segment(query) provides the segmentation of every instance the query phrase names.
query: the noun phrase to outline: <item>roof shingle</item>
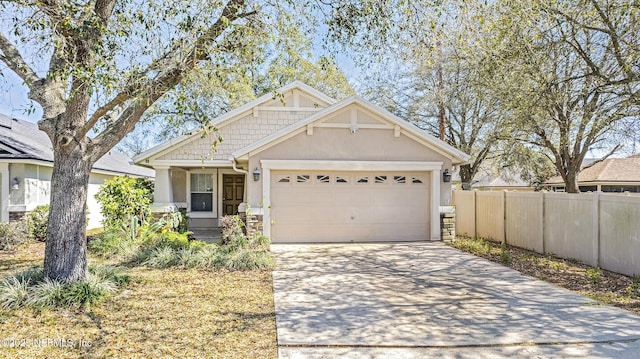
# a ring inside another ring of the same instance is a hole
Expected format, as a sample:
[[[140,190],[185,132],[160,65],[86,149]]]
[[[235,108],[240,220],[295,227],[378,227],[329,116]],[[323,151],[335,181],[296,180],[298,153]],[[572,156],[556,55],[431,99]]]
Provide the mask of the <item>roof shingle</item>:
[[[49,138],[44,132],[39,130],[37,124],[26,121],[16,119],[0,114],[0,144],[2,147],[0,150],[0,161],[3,159],[24,159],[39,160],[49,162],[53,162],[54,157],[51,142]],[[154,177],[154,171],[150,169],[135,165],[129,157],[122,153],[115,151],[110,151],[101,158],[94,164],[93,169],[144,177]]]

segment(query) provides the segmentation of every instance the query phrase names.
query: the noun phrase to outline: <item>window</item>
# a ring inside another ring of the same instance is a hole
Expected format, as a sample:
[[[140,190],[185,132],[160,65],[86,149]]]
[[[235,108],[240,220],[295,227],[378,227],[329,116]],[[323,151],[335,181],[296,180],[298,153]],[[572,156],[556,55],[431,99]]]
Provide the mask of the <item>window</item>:
[[[338,176],[336,176],[336,183],[348,183],[348,182],[345,178]]]
[[[190,179],[191,212],[213,212],[213,174],[191,174]]]
[[[300,183],[304,183],[309,182],[310,178],[310,176],[308,175],[298,175],[297,178],[297,182]]]
[[[413,177],[412,179],[412,183],[416,184],[420,184],[424,182],[421,179]]]
[[[330,176],[326,175],[319,175],[317,176],[316,177],[318,181],[318,182],[323,183],[330,183]]]
[[[597,186],[579,186],[580,193],[581,192],[593,192],[597,191]]]
[[[610,192],[621,193],[626,192],[637,193],[638,191],[638,186],[616,185],[602,185],[601,188],[602,192]]]
[[[387,176],[375,176],[375,183],[385,183],[387,180]]]
[[[406,183],[406,177],[404,176],[394,176],[394,182],[397,183]]]
[[[368,183],[368,177],[364,176],[366,177],[363,177],[357,180],[357,183]]]
[[[290,176],[286,176],[281,178],[277,181],[280,183],[289,183],[290,181]]]

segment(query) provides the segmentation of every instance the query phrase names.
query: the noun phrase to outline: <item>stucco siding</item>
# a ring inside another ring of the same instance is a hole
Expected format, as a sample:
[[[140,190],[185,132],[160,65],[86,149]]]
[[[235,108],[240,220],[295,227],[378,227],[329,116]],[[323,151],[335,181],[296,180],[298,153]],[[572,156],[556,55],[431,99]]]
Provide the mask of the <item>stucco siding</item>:
[[[25,188],[24,184],[25,176],[25,165],[21,163],[15,163],[9,165],[9,184],[10,188],[9,199],[9,204],[12,206],[16,206],[25,205]],[[18,178],[20,184],[18,188],[14,188],[11,186],[11,182],[14,178]]]
[[[187,179],[187,172],[183,170],[176,169],[172,169],[171,172],[172,189],[173,193],[173,198],[175,203],[185,203],[186,205],[187,199],[187,187],[186,183]]]
[[[106,181],[111,179],[114,177],[112,176],[92,173],[90,177],[88,191],[87,201],[88,217],[88,221],[87,228],[89,229],[102,227],[102,222],[103,218],[101,207],[95,197],[99,190],[101,185]]]
[[[443,169],[451,167],[451,160],[404,135],[394,138],[394,131],[387,129],[361,129],[353,133],[348,129],[342,128],[315,128],[312,136],[302,132],[276,145],[250,157],[249,169],[260,167],[260,159],[314,160],[372,161],[420,161],[443,162]],[[262,201],[262,190],[261,183],[249,181],[249,201],[252,206],[259,206]],[[441,183],[441,204],[446,205],[450,204],[450,183]]]

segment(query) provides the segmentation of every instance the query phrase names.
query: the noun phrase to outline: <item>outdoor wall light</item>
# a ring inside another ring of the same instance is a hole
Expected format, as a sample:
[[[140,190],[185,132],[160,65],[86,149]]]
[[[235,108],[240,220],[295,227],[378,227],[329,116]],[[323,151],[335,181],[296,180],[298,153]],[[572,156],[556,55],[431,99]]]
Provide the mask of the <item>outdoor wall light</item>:
[[[12,183],[11,188],[14,189],[19,189],[20,182],[18,177],[14,177],[12,180]]]
[[[448,169],[445,169],[443,173],[443,181],[446,182],[450,182],[452,176]]]
[[[258,181],[260,178],[261,173],[258,167],[256,167],[256,169],[252,172],[254,181]]]

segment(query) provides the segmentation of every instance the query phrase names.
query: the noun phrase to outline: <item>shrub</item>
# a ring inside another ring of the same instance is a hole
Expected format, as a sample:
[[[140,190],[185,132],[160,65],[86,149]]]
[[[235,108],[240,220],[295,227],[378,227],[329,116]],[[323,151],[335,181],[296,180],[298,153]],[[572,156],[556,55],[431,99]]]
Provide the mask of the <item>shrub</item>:
[[[242,231],[241,222],[237,216],[227,216],[226,220],[228,224],[227,229],[227,242],[219,246],[189,239],[190,232],[181,233],[170,231],[167,226],[162,220],[151,225],[140,225],[134,220],[129,227],[123,226],[119,230],[113,227],[106,230],[89,243],[89,250],[93,253],[106,258],[118,257],[123,260],[132,260],[143,265],[160,268],[176,267],[210,269],[223,268],[234,270],[264,269],[272,267],[274,262],[269,250],[269,239],[261,235],[247,238]]]
[[[64,288],[61,292],[61,305],[70,307],[74,306],[89,307],[104,299],[117,290],[117,285],[110,280],[102,278],[90,273],[84,281],[72,283],[64,286]]]
[[[176,265],[180,262],[179,256],[176,250],[168,246],[164,246],[166,247],[161,247],[150,250],[142,263],[143,264],[151,267],[164,268],[170,267]]]
[[[246,237],[243,230],[244,224],[238,215],[229,215],[221,217],[222,235],[222,244],[225,245],[238,246],[242,246],[246,241]]]
[[[65,288],[63,284],[57,281],[51,280],[48,278],[43,278],[45,279],[31,287],[31,294],[26,301],[26,305],[35,308],[47,308],[54,307],[59,303],[61,303],[64,295]]]
[[[0,306],[5,309],[15,309],[24,305],[27,301],[29,297],[29,280],[21,280],[17,276],[13,277],[8,277],[3,279],[0,283]]]
[[[32,240],[27,222],[24,220],[13,222],[0,223],[0,250],[12,250],[15,246],[23,244],[28,243]]]
[[[27,214],[27,219],[30,233],[33,239],[40,241],[46,241],[46,230],[48,225],[48,221],[50,206],[48,205],[42,205],[35,208],[35,209]]]
[[[597,284],[601,279],[601,272],[600,268],[594,268],[588,267],[590,268],[586,268],[586,274],[589,279],[592,283]]]
[[[92,253],[104,258],[119,258],[123,260],[128,260],[132,259],[137,255],[140,245],[140,243],[134,240],[130,240],[123,231],[114,229],[109,229],[94,237],[88,244],[88,248]]]
[[[145,221],[150,215],[150,205],[153,200],[153,182],[149,180],[140,178],[131,178],[127,176],[113,178],[105,182],[100,188],[96,196],[97,201],[101,204],[104,219],[102,224],[106,227],[117,226],[122,223],[135,216],[141,221]]]
[[[628,295],[632,297],[636,297],[640,296],[640,275],[635,275],[631,276],[632,284],[627,287],[626,290]]]
[[[244,270],[265,269],[272,268],[275,262],[272,256],[267,251],[249,251],[243,250],[241,251],[233,251],[223,258],[223,262],[221,266],[230,270]]]
[[[4,278],[0,283],[0,306],[6,309],[15,309],[26,306],[37,309],[60,307],[89,307],[97,303],[128,283],[129,277],[121,273],[119,268],[108,266],[101,267],[90,267],[88,276],[84,281],[65,284],[48,278],[43,278],[41,268],[34,268]]]

